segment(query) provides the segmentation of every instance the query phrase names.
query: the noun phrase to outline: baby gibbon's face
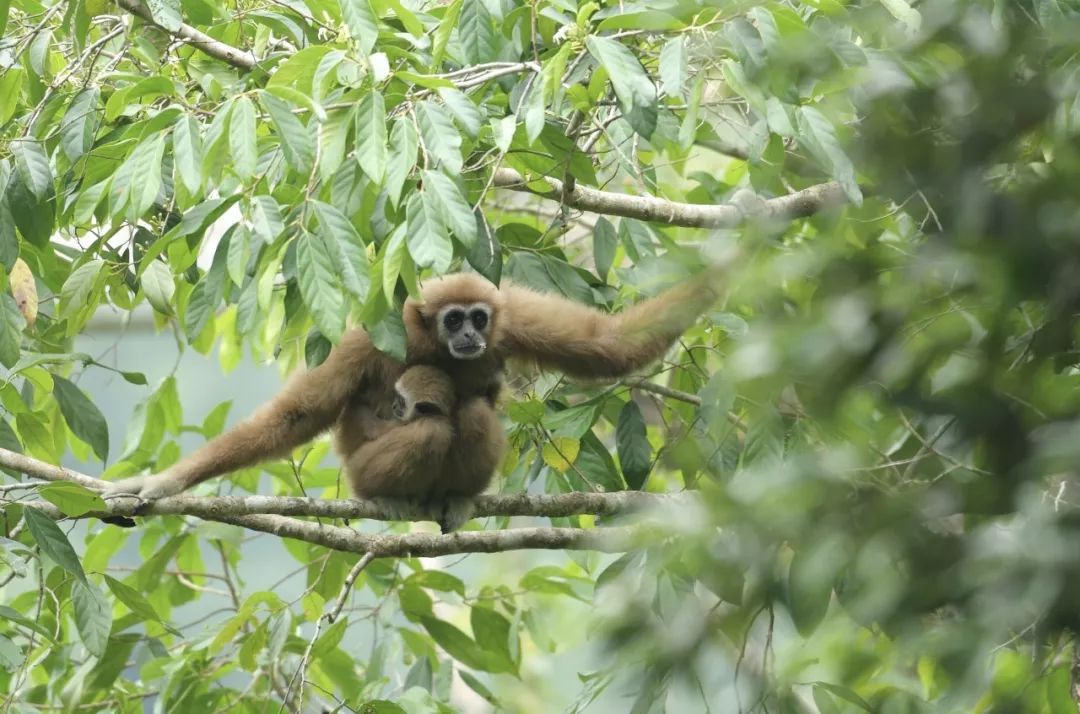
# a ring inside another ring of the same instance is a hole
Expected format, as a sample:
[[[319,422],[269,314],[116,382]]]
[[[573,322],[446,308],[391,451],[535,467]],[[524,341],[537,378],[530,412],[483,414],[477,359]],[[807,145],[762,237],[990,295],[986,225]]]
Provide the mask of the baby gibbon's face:
[[[479,302],[468,304],[447,304],[439,310],[436,317],[439,340],[446,345],[451,356],[456,359],[469,360],[480,358],[486,351],[491,328],[492,309],[487,303]]]

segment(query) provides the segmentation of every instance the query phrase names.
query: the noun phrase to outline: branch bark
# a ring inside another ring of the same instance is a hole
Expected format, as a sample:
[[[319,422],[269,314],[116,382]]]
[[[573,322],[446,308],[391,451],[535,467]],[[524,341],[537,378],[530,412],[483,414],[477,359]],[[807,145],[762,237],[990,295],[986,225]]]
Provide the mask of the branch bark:
[[[787,195],[760,201],[754,211],[748,212],[742,207],[732,204],[707,205],[676,202],[649,196],[636,196],[599,190],[577,185],[566,191],[562,181],[547,176],[542,179],[551,189],[539,188],[539,180],[530,183],[514,169],[500,168],[495,171],[493,185],[500,188],[529,193],[561,202],[573,208],[596,213],[619,216],[685,227],[720,228],[737,226],[749,219],[785,221],[812,215],[829,206],[841,204],[846,200],[842,189],[836,182],[827,182]]]
[[[156,26],[200,50],[210,56],[223,61],[240,69],[249,70],[253,69],[256,63],[254,58],[240,49],[215,39],[189,25],[182,23],[176,31],[166,28],[156,21],[148,9],[138,0],[115,0],[119,6],[130,13]]]
[[[655,529],[644,525],[587,529],[565,528],[525,528],[491,531],[454,532],[450,534],[412,533],[397,535],[372,535],[337,526],[302,520],[288,516],[398,520],[431,520],[433,515],[423,505],[389,501],[325,500],[295,497],[242,496],[230,497],[205,497],[177,496],[146,503],[135,497],[120,495],[109,499],[107,511],[84,514],[80,517],[155,515],[188,515],[304,541],[347,552],[372,553],[372,557],[423,556],[530,549],[597,550],[607,552],[624,552],[647,540],[656,541]],[[650,494],[638,492],[589,493],[583,492],[549,496],[520,494],[478,497],[475,502],[475,516],[536,516],[559,517],[580,514],[611,515],[664,507],[693,507],[701,504],[696,494]],[[71,481],[100,492],[104,481],[4,449],[0,449],[0,465],[49,481]],[[56,520],[67,517],[57,507],[43,501],[21,502],[23,506],[37,508]]]

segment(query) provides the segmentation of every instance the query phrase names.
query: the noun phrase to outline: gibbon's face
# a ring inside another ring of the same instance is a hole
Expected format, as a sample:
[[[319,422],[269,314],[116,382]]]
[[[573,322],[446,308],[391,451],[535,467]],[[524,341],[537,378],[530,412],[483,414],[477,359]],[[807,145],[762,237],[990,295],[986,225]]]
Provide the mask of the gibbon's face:
[[[423,416],[445,416],[444,411],[440,405],[432,401],[413,401],[399,381],[395,388],[395,397],[392,408],[395,419],[407,423]]]
[[[443,306],[436,315],[439,340],[446,345],[452,357],[456,359],[470,360],[482,357],[487,348],[491,327],[491,308],[487,303],[478,302],[467,304],[452,303]]]

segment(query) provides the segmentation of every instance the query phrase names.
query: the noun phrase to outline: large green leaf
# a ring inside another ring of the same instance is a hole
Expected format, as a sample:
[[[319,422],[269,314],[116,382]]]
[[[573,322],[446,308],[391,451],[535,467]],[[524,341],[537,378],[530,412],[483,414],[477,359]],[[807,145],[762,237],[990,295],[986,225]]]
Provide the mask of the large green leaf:
[[[428,101],[421,101],[416,108],[416,114],[422,140],[428,153],[442,164],[445,171],[454,174],[461,172],[463,164],[461,149],[462,142],[460,134],[447,112],[441,105]]]
[[[412,122],[408,118],[400,117],[394,120],[390,135],[390,144],[392,151],[389,157],[386,172],[385,188],[392,204],[397,205],[400,198],[403,185],[416,164],[419,143],[417,133]]]
[[[428,191],[410,195],[406,208],[408,225],[407,242],[409,251],[418,267],[432,267],[439,273],[445,272],[449,269],[453,254],[453,247],[443,221],[440,206]]]
[[[61,376],[53,374],[54,392],[62,414],[73,434],[93,448],[95,454],[103,461],[107,461],[109,448],[109,437],[107,424],[103,415],[94,403],[75,385]]]
[[[333,257],[338,268],[342,285],[360,302],[365,301],[370,286],[369,265],[364,243],[354,227],[344,215],[331,205],[321,202],[313,202],[312,206],[320,224],[320,236]]]
[[[586,40],[586,45],[590,53],[606,70],[622,112],[636,132],[647,138],[651,136],[656,126],[657,121],[656,88],[639,60],[626,46],[615,40],[606,37],[591,35]]]
[[[387,136],[385,103],[381,94],[373,89],[360,101],[355,115],[356,153],[357,160],[364,172],[376,185],[381,184],[387,169]]]
[[[229,146],[233,170],[240,179],[245,180],[250,179],[255,173],[258,156],[256,142],[256,120],[254,104],[245,96],[240,96],[234,104],[229,124]]]
[[[368,0],[339,0],[343,17],[349,30],[349,34],[362,54],[366,55],[370,53],[374,47],[378,38],[378,20]]]
[[[63,531],[47,516],[35,508],[27,508],[24,512],[24,519],[30,534],[46,556],[64,570],[81,582],[86,582],[86,577],[81,564],[75,552]]]
[[[471,207],[466,200],[463,193],[454,180],[438,171],[423,171],[422,180],[425,191],[431,194],[439,209],[443,222],[466,247],[470,246],[477,240],[477,223]]]
[[[626,402],[619,415],[616,432],[616,443],[621,467],[628,486],[633,489],[642,489],[651,468],[652,450],[647,438],[645,422],[640,409],[633,400]]]
[[[92,86],[78,92],[71,102],[60,124],[61,145],[66,156],[73,162],[82,157],[91,148],[100,117],[100,89]]]
[[[112,623],[112,614],[110,604],[98,586],[88,580],[74,582],[71,593],[74,617],[81,640],[91,654],[98,657],[104,655]]]
[[[297,240],[296,254],[298,279],[302,296],[319,330],[334,342],[339,340],[344,331],[346,310],[333,253],[329,247],[329,240],[327,236],[304,233]]]

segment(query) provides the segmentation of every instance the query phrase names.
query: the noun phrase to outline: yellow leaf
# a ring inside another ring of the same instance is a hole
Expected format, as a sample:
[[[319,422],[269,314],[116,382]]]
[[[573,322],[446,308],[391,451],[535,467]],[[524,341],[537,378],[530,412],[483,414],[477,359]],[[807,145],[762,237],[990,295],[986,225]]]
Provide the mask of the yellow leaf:
[[[542,449],[542,458],[547,465],[561,472],[569,470],[576,459],[580,450],[580,443],[578,439],[567,437],[556,437],[545,443]]]
[[[38,311],[38,298],[35,279],[27,263],[20,258],[16,260],[9,276],[10,288],[19,310],[26,321],[28,327],[34,324]]]

